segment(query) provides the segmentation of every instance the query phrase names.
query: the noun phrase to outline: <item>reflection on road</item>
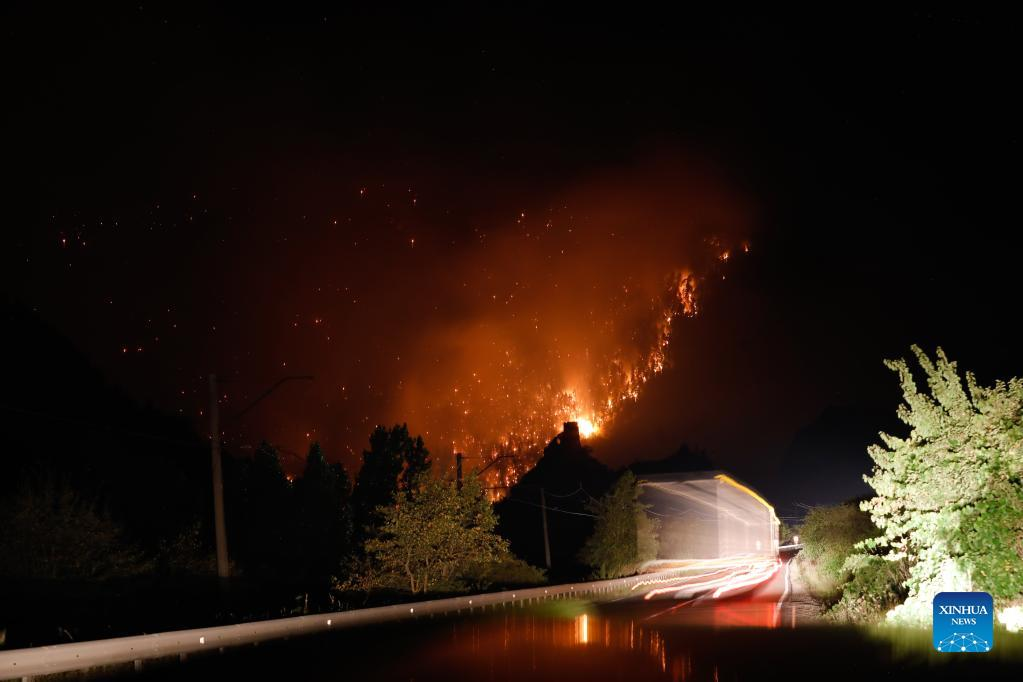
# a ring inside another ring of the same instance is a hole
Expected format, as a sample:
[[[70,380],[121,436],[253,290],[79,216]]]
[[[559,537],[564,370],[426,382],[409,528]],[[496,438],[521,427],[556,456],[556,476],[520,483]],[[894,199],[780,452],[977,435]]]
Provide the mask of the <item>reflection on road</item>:
[[[606,680],[639,681],[808,679],[912,679],[1019,679],[1019,665],[1023,658],[1023,635],[1015,642],[1004,635],[990,653],[964,657],[934,653],[927,630],[901,631],[824,625],[808,620],[798,595],[791,592],[788,572],[779,568],[765,581],[739,594],[714,598],[712,589],[678,600],[671,593],[647,600],[642,590],[620,601],[600,603],[554,600],[533,607],[507,606],[462,618],[424,619],[377,627],[352,629],[187,661],[186,665],[147,670],[131,679],[268,679],[341,681],[354,680],[436,682],[475,680],[518,682],[533,680],[600,682]]]
[[[648,585],[643,588],[661,595],[692,592],[692,585],[702,585],[699,595],[679,601],[668,597],[646,599],[642,590],[627,600],[601,605],[561,604],[561,611],[542,615],[526,611],[511,611],[497,621],[453,622],[452,627],[453,642],[469,643],[469,649],[452,658],[449,652],[438,651],[430,664],[464,671],[467,678],[486,677],[490,679],[653,679],[664,680],[717,679],[720,653],[718,631],[735,628],[794,628],[797,621],[794,607],[786,607],[785,600],[789,594],[788,573],[775,561],[732,566],[675,580],[666,585]],[[743,585],[747,591],[729,590],[730,597],[714,597],[721,585]]]

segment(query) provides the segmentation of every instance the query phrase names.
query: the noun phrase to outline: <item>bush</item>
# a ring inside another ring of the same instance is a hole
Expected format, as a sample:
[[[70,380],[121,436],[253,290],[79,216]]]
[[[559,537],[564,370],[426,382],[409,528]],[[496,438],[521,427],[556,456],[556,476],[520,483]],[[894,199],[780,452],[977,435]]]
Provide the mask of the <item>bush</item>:
[[[904,561],[888,561],[879,556],[857,554],[850,557],[842,568],[853,576],[840,589],[840,600],[828,611],[828,616],[836,620],[845,622],[868,623],[881,621],[887,612],[899,604],[905,599],[907,592],[902,585],[908,576],[908,570]]]
[[[502,588],[523,587],[541,585],[547,583],[545,571],[533,566],[522,560],[515,557],[509,553],[501,559],[493,562],[475,564],[459,577],[461,582],[466,588],[472,591],[483,591],[495,588]]]
[[[853,554],[855,545],[862,540],[876,535],[878,531],[871,521],[869,515],[859,509],[855,502],[834,506],[824,506],[811,509],[804,520],[799,533],[803,548],[797,559],[801,573],[811,593],[816,597],[826,602],[832,602],[838,599],[842,585],[851,578],[851,572],[846,565],[847,560]]]

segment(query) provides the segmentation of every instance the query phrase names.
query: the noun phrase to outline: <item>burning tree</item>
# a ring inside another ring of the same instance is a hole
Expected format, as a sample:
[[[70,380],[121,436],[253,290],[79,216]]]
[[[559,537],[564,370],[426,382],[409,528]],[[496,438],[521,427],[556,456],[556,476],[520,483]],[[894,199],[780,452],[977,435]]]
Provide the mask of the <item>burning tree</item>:
[[[911,430],[907,439],[881,433],[885,445],[869,448],[875,463],[873,474],[865,478],[877,495],[862,504],[884,535],[863,543],[864,549],[885,551],[885,559],[907,559],[910,564],[907,601],[889,613],[889,619],[924,623],[931,614],[931,598],[939,591],[984,590],[1002,601],[1018,597],[1023,591],[1023,379],[1000,380],[990,387],[980,386],[971,372],[965,375],[965,386],[956,366],[939,347],[934,362],[919,347],[911,348],[925,376],[928,392],[921,392],[906,360],[886,361],[886,365],[899,375],[905,401],[897,415]]]

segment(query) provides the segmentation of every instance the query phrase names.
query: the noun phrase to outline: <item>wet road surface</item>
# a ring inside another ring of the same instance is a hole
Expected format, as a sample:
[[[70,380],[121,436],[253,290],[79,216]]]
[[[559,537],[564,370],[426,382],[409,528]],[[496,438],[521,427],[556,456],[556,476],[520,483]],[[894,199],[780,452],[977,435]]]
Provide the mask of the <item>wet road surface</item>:
[[[793,588],[791,574],[784,560],[767,579],[751,587],[714,596],[715,589],[688,596],[682,583],[645,600],[642,590],[627,598],[600,604],[564,600],[529,608],[510,607],[467,618],[429,620],[344,631],[194,658],[184,663],[148,664],[134,679],[441,680],[517,681],[522,680],[643,680],[897,679],[1023,679],[1023,636],[998,633],[992,653],[969,655],[939,654],[931,651],[930,632],[829,625],[815,619],[813,606]]]

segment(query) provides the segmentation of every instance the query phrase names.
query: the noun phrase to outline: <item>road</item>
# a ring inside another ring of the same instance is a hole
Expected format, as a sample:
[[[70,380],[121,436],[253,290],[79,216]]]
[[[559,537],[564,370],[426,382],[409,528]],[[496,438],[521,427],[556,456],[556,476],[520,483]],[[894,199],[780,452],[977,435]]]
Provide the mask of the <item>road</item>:
[[[676,597],[682,588],[645,598],[650,589],[608,602],[557,601],[521,608],[502,608],[468,618],[448,618],[350,630],[236,651],[142,672],[142,679],[235,679],[449,681],[454,680],[521,681],[525,680],[580,681],[712,680],[841,679],[1017,679],[1023,652],[1003,641],[992,655],[961,657],[933,653],[929,631],[898,633],[820,624],[795,582],[786,555],[777,570],[761,583],[713,597],[713,591]],[[684,586],[681,581],[659,587]]]
[[[728,566],[706,566],[683,577],[644,585],[623,598],[620,593],[592,600],[564,599],[487,608],[485,612],[355,627],[277,641],[191,655],[183,662],[173,659],[120,669],[132,680],[240,679],[428,681],[477,680],[517,682],[527,680],[571,681],[758,680],[780,678],[829,679],[1018,679],[1023,646],[1002,640],[992,653],[970,657],[933,653],[929,630],[909,633],[821,624],[799,589],[787,554],[757,582],[758,562],[740,561]],[[714,583],[695,589],[693,584]]]
[[[819,609],[804,591],[793,568],[794,552],[783,552],[776,566],[764,565],[760,571],[750,571],[747,563],[716,570],[712,568],[699,574],[661,585],[652,586],[641,595],[634,595],[613,602],[600,609],[617,618],[629,618],[665,626],[701,626],[714,628],[739,627],[774,628],[818,624]]]

